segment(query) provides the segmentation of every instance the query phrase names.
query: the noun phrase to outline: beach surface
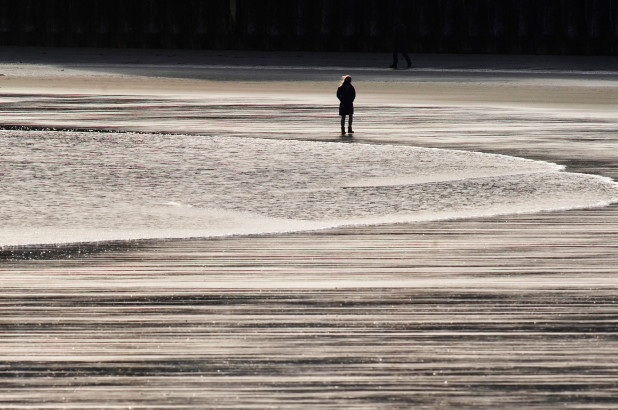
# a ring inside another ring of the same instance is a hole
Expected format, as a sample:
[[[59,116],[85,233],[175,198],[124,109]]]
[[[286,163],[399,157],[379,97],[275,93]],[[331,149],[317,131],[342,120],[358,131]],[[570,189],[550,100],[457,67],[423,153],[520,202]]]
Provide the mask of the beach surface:
[[[210,239],[154,240],[3,249],[0,264],[0,406],[4,408],[512,408],[615,408],[618,404],[618,205],[602,207],[416,223],[345,227],[329,230]],[[0,84],[3,129],[138,131],[330,142],[403,145],[495,153],[557,163],[570,171],[618,179],[618,61],[614,58],[416,56],[411,70],[388,70],[389,55],[32,49],[3,49]],[[351,74],[357,91],[354,138],[341,138],[334,94],[340,75]]]

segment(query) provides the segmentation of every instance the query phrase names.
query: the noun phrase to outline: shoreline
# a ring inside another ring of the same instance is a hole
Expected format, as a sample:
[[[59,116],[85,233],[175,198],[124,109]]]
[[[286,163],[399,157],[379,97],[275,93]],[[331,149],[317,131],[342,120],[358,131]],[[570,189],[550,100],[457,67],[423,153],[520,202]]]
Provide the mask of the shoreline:
[[[250,93],[298,95],[330,95],[341,74],[351,74],[363,88],[369,103],[383,103],[387,98],[398,104],[414,102],[439,103],[525,104],[533,106],[577,107],[576,101],[599,108],[618,105],[618,57],[588,57],[473,55],[415,55],[412,70],[394,70],[386,68],[391,55],[387,53],[287,53],[266,52],[111,49],[21,48],[1,48],[5,60],[0,65],[0,93],[39,92],[59,91],[72,93],[127,94],[199,95],[206,93],[228,95]]]
[[[184,408],[317,407],[545,408],[552,407],[604,408],[617,406],[618,352],[616,318],[618,314],[618,203],[607,207],[443,221],[339,228],[329,231],[205,240],[150,241],[131,248],[113,248],[79,257],[56,255],[49,259],[0,261],[3,333],[0,337],[0,354],[6,363],[0,376],[0,405],[7,407],[180,407]],[[442,91],[437,103],[423,105],[424,79],[407,72],[404,89],[418,92],[400,95],[395,81],[380,95],[382,82],[366,80],[368,94],[353,142],[408,145],[501,153],[567,165],[567,170],[618,178],[618,121],[612,113],[618,89],[614,79],[601,87],[604,113],[594,101],[599,87],[561,82],[538,89],[529,84],[519,96],[508,94],[520,84],[514,79],[488,80],[479,74],[460,81],[456,99],[464,99],[467,89],[478,87],[476,100],[451,103],[452,77],[430,85]],[[329,130],[333,81],[314,84],[318,93],[309,97],[288,92],[279,102],[268,96],[270,82],[251,83],[251,96],[224,93],[230,104],[244,101],[251,110],[251,131],[239,132],[233,116],[184,120],[174,113],[190,107],[208,115],[219,103],[228,83],[183,80],[213,95],[171,97],[167,93],[149,113],[137,112],[112,96],[135,79],[112,73],[104,82],[117,128],[127,117],[138,123],[136,130],[173,129],[196,133],[208,128],[213,134],[343,142]],[[88,77],[74,83],[70,77],[45,91],[60,113],[33,110],[29,97],[42,90],[35,77],[13,79],[0,76],[0,94],[8,95],[6,84],[15,99],[5,102],[5,121],[42,126],[93,121],[98,114],[88,114],[100,102],[97,95],[72,101],[72,92],[87,91]],[[142,91],[154,92],[162,84],[174,85],[175,80],[140,77]],[[140,93],[132,103],[147,104],[149,95]],[[273,117],[286,119],[285,127],[274,127]],[[305,114],[310,102],[324,106]],[[177,108],[170,116],[163,115],[171,104]],[[543,94],[553,86],[556,93]],[[316,130],[302,131],[309,124]]]
[[[277,117],[287,102],[301,104],[329,104],[325,97],[332,93],[333,81],[322,81],[326,77],[335,79],[345,68],[335,66],[343,62],[352,72],[356,71],[363,91],[361,109],[387,106],[395,109],[392,118],[404,110],[431,109],[435,106],[456,108],[469,106],[473,109],[519,110],[522,117],[528,112],[571,112],[587,118],[597,114],[602,122],[618,108],[618,58],[608,57],[417,55],[422,64],[414,70],[384,70],[382,60],[390,58],[390,54],[344,53],[342,58],[336,53],[297,53],[171,50],[31,48],[8,47],[3,49],[7,58],[0,65],[0,96],[48,95],[62,99],[62,95],[91,97],[108,95],[112,104],[116,97],[133,96],[147,101],[151,98],[163,98],[171,102],[196,104],[205,95],[210,97],[203,102],[206,113],[212,101],[219,99],[231,104],[246,98],[275,103],[276,109],[257,114]],[[565,172],[589,173],[617,180],[618,166],[600,167],[603,162],[618,163],[618,153],[599,160],[558,149],[557,154],[521,147],[510,147],[494,140],[468,142],[452,139],[438,142],[406,136],[385,139],[370,129],[351,141],[382,144],[400,144],[431,148],[476,151],[544,161],[565,166]],[[67,255],[66,250],[95,249],[122,244],[129,249],[136,245],[155,242],[235,239],[234,235],[228,238],[160,238],[4,246],[3,255],[22,249],[18,258],[39,250],[50,255]],[[19,130],[123,133],[130,132],[174,135],[180,132],[158,127],[134,128],[117,125],[107,128],[95,125],[79,127],[79,118],[62,124],[45,124],[46,118],[35,119],[27,124],[0,124],[3,130]],[[318,76],[317,81],[282,79],[288,72]],[[231,128],[215,134],[243,138],[243,133]],[[259,80],[247,80],[247,76],[265,71],[268,76]],[[298,137],[283,134],[274,138],[313,139],[302,135]],[[544,76],[559,80],[567,71],[566,82],[545,81]],[[248,137],[273,138],[260,131]],[[208,131],[189,130],[188,134],[209,135]],[[323,62],[324,68],[313,65],[316,59]],[[336,227],[327,230],[335,232],[349,227]],[[266,233],[256,235],[269,237],[279,235]],[[565,63],[576,70],[565,70]],[[499,215],[488,218],[500,218],[509,216]],[[540,213],[565,211],[549,210]]]
[[[21,97],[43,95],[62,101],[63,96],[84,96],[85,106],[96,110],[97,96],[108,96],[111,105],[129,95],[147,102],[151,98],[163,98],[170,104],[203,105],[205,114],[216,99],[231,105],[245,99],[274,103],[275,108],[258,111],[257,115],[276,117],[291,103],[303,107],[307,104],[330,105],[325,96],[331,94],[333,81],[322,81],[322,77],[335,77],[342,69],[333,65],[339,61],[334,53],[191,52],[167,53],[161,50],[108,50],[86,49],[8,48],[6,62],[0,65],[0,72],[8,72],[0,77],[0,95]],[[618,106],[618,72],[608,71],[599,77],[604,79],[601,87],[595,80],[588,84],[591,74],[594,78],[614,58],[524,56],[466,56],[423,55],[424,67],[417,70],[384,70],[379,64],[389,55],[349,53],[342,59],[362,76],[358,81],[363,91],[359,109],[390,107],[394,122],[399,113],[408,110],[470,107],[471,113],[477,110],[512,110],[521,117],[539,110],[545,115],[553,111],[584,116],[598,115],[602,123]],[[476,151],[546,161],[564,166],[566,172],[583,172],[616,179],[618,174],[616,167],[600,169],[589,157],[578,157],[563,149],[558,149],[557,154],[513,147],[491,141],[462,142],[454,139],[438,142],[415,138],[412,126],[412,138],[406,135],[386,139],[370,129],[350,141],[384,144],[401,144],[421,147]],[[155,125],[143,128],[126,127],[122,121],[108,128],[103,125],[81,126],[79,117],[56,125],[34,113],[31,123],[0,124],[3,130],[19,130],[123,133],[130,132],[174,135],[180,132]],[[26,254],[37,248],[45,253],[57,245],[64,249],[96,248],[118,242],[113,240],[99,243],[74,242],[58,244],[3,246],[9,253],[23,247]],[[190,129],[180,133],[240,137],[273,138],[259,130],[255,135],[245,135],[233,127],[212,133]],[[544,83],[543,77],[560,78],[565,71],[563,64],[575,61],[579,74],[568,75],[564,83]],[[286,72],[300,72],[321,77],[315,81],[282,80]],[[184,238],[145,238],[119,241],[126,244],[158,241],[182,241]],[[247,76],[264,69],[270,77],[247,81]],[[313,139],[304,135],[296,136],[275,134],[274,138]],[[325,61],[325,67],[317,68],[311,65],[319,57]],[[241,81],[222,78],[221,69],[228,71],[229,78],[242,77]],[[161,68],[173,71],[161,77]],[[58,109],[73,109],[72,103]],[[257,65],[249,66],[248,61],[258,61]],[[449,70],[459,74],[451,77]],[[88,104],[90,96],[96,101]],[[611,154],[609,161],[617,160]],[[54,254],[67,254],[63,250]]]

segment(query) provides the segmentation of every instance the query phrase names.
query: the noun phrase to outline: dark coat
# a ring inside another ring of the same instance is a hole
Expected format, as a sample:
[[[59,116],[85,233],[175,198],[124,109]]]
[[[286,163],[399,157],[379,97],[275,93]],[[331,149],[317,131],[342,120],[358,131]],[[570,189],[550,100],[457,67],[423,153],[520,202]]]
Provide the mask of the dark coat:
[[[354,88],[351,84],[340,86],[337,90],[337,97],[340,102],[339,111],[339,115],[352,115],[354,112],[353,100],[354,102],[356,94]]]
[[[407,45],[407,28],[404,23],[399,23],[393,28],[394,36],[394,40],[395,50],[401,52],[405,52]]]

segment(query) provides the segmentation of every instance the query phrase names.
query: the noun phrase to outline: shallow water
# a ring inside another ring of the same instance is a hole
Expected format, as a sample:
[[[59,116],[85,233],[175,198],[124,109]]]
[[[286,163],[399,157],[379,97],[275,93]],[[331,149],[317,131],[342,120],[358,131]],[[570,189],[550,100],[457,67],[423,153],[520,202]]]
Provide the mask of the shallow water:
[[[587,169],[606,176],[616,176],[616,120],[613,114],[464,106],[365,106],[354,139],[340,139],[332,107],[264,98],[242,99],[158,99],[111,96],[25,95],[3,100],[3,124],[39,128],[138,130],[146,133],[9,130],[0,133],[3,181],[1,218],[8,243],[32,243],[136,237],[185,236],[304,229],[354,223],[430,220],[443,217],[506,214],[498,217],[343,228],[326,231],[207,240],[114,242],[23,250],[18,261],[10,251],[0,264],[0,405],[5,408],[489,408],[614,408],[618,394],[616,269],[618,209],[616,205],[592,209],[514,215],[539,209],[600,205],[615,198],[616,184],[606,179],[571,172],[551,163],[467,152],[421,149],[409,145],[451,146],[471,150],[506,152],[565,164],[587,162]],[[229,110],[234,104],[245,104],[245,110]]]
[[[1,172],[3,179],[0,245],[24,245],[135,239],[205,237],[247,234],[292,232],[350,225],[421,221],[599,206],[618,200],[618,184],[606,178],[562,171],[562,167],[549,163],[498,155],[403,146],[182,135],[54,131],[0,131]]]

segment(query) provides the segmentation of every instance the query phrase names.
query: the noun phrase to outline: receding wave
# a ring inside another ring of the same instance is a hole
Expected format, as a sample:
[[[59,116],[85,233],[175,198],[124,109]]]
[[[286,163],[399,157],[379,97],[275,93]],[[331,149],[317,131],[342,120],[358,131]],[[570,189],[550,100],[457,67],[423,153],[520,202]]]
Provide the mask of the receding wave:
[[[567,172],[556,164],[501,155],[403,146],[175,135],[122,133],[0,130],[2,189],[0,246],[170,238],[208,237],[316,230],[346,225],[410,222],[601,206],[618,201],[618,184],[608,178]]]

